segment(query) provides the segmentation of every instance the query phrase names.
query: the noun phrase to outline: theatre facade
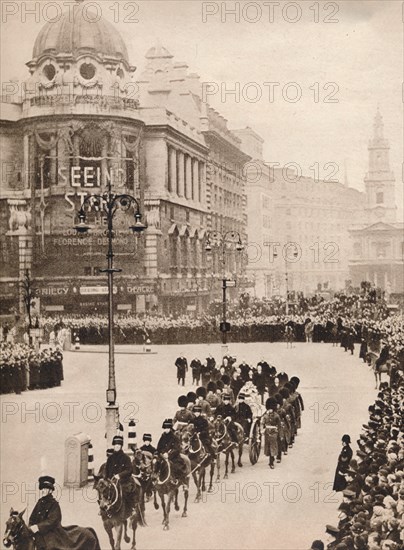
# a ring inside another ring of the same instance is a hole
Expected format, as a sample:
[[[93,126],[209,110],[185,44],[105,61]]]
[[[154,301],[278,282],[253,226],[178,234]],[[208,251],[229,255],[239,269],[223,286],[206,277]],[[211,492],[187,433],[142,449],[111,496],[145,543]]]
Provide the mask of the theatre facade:
[[[242,165],[250,158],[240,150],[240,140],[228,130],[226,120],[202,101],[199,78],[161,46],[148,49],[142,74],[134,80],[135,67],[130,63],[126,46],[116,29],[108,21],[82,17],[79,7],[72,19],[67,12],[58,22],[45,24],[34,43],[32,59],[27,63],[29,73],[21,97],[3,97],[0,125],[3,163],[0,201],[1,205],[2,261],[0,269],[1,314],[22,311],[21,282],[28,271],[37,297],[36,306],[42,312],[88,313],[105,312],[107,307],[107,278],[98,271],[106,266],[107,239],[104,215],[96,205],[88,212],[89,234],[76,235],[77,212],[87,195],[104,193],[110,186],[115,193],[127,193],[137,198],[147,229],[141,236],[134,236],[129,229],[134,212],[118,211],[114,219],[114,245],[115,263],[122,271],[115,276],[115,309],[122,312],[165,311],[198,311],[220,292],[220,265],[215,254],[207,256],[205,250],[206,237],[211,229],[234,230],[246,239],[245,188]],[[242,279],[242,260],[233,257],[227,266],[232,276]]]

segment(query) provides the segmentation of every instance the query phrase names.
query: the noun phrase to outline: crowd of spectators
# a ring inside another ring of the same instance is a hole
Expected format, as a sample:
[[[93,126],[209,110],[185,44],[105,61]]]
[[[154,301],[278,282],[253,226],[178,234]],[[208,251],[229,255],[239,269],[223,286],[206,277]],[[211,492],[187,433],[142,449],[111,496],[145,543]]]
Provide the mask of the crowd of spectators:
[[[24,391],[29,390],[42,389],[60,386],[63,379],[63,356],[60,350],[44,349],[42,351],[36,352],[29,344],[6,342],[0,342],[0,390],[2,394],[14,393],[20,394]]]
[[[350,460],[349,467],[345,475],[346,487],[343,493],[343,501],[339,507],[339,522],[337,526],[327,525],[326,532],[330,543],[325,548],[336,550],[401,550],[404,546],[404,437],[402,412],[404,404],[404,382],[402,374],[392,383],[382,382],[375,403],[369,407],[369,422],[363,425],[363,430],[357,442],[359,449],[356,454],[356,458]],[[317,549],[324,548],[324,543],[316,540],[311,547]]]

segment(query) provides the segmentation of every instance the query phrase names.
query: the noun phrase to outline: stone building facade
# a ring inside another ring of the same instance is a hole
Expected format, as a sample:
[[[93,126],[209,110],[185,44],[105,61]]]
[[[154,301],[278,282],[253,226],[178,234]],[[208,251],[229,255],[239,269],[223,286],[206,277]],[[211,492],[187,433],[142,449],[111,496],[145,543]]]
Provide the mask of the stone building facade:
[[[131,215],[118,211],[114,223],[115,264],[123,270],[116,276],[115,303],[118,311],[199,311],[215,296],[219,270],[215,257],[207,256],[205,250],[206,238],[212,228],[237,230],[246,239],[245,182],[242,172],[235,169],[249,158],[240,150],[240,140],[227,129],[227,121],[202,101],[201,83],[198,75],[189,72],[186,64],[175,62],[172,55],[162,46],[151,47],[146,54],[143,71],[134,79],[135,67],[130,63],[125,43],[113,25],[102,19],[82,17],[79,4],[73,18],[68,11],[58,22],[45,25],[36,39],[31,60],[27,63],[29,74],[22,99],[4,100],[0,125],[4,167],[0,194],[2,231],[6,236],[2,244],[3,261],[0,273],[0,291],[3,313],[18,308],[19,282],[28,268],[36,288],[42,311],[105,312],[108,303],[99,296],[106,294],[106,279],[98,272],[106,263],[105,217],[95,207],[87,214],[92,230],[84,237],[78,237],[74,230],[78,210],[86,195],[105,192],[110,184],[114,192],[131,194],[139,200],[147,230],[138,239],[130,234]],[[232,265],[232,271],[243,269],[240,263]]]

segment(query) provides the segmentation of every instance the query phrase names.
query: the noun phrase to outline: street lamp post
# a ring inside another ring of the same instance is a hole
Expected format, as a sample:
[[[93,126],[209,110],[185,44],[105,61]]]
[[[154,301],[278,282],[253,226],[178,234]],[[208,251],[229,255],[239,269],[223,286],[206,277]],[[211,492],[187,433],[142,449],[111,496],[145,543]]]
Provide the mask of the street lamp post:
[[[240,252],[244,249],[240,234],[236,231],[229,231],[222,233],[219,231],[214,231],[208,234],[205,249],[208,253],[212,251],[212,243],[220,248],[220,259],[222,270],[222,321],[220,325],[222,344],[222,356],[226,355],[228,350],[227,341],[227,333],[230,329],[230,325],[227,321],[227,290],[229,281],[226,276],[225,266],[226,258],[226,249],[228,245],[234,245],[236,250]]]
[[[286,296],[286,300],[285,313],[287,317],[289,314],[289,283],[288,262],[290,261],[287,257],[284,257],[285,267],[285,278]],[[298,253],[296,249],[293,253],[293,257],[296,259],[298,257]],[[272,257],[277,258],[278,254],[275,250]]]
[[[123,271],[114,267],[113,238],[114,240],[113,220],[118,210],[127,211],[133,207],[135,222],[130,228],[134,234],[139,234],[147,228],[141,221],[140,207],[137,199],[129,194],[114,194],[109,183],[108,191],[102,195],[96,194],[88,195],[84,200],[77,214],[80,222],[75,226],[77,233],[82,235],[87,233],[91,228],[86,222],[86,207],[88,212],[93,208],[104,212],[107,222],[107,229],[106,231],[108,240],[107,263],[107,268],[99,271],[108,274],[108,344],[109,350],[108,373],[108,387],[106,393],[106,431],[107,445],[111,444],[112,439],[115,434],[117,425],[119,421],[119,407],[116,401],[117,392],[116,390],[115,367],[114,344],[114,288],[113,284],[114,274]]]

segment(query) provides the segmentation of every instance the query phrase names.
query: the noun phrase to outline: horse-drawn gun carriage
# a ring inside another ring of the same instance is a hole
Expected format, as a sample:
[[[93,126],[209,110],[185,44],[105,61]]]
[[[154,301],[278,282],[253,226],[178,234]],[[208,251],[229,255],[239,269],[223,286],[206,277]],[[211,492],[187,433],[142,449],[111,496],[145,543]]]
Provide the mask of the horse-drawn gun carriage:
[[[262,436],[260,426],[260,417],[265,413],[265,408],[261,402],[261,397],[255,386],[252,382],[247,382],[240,391],[245,394],[245,401],[251,408],[253,416],[247,442],[249,451],[249,458],[252,465],[256,464],[259,458],[261,450]]]

